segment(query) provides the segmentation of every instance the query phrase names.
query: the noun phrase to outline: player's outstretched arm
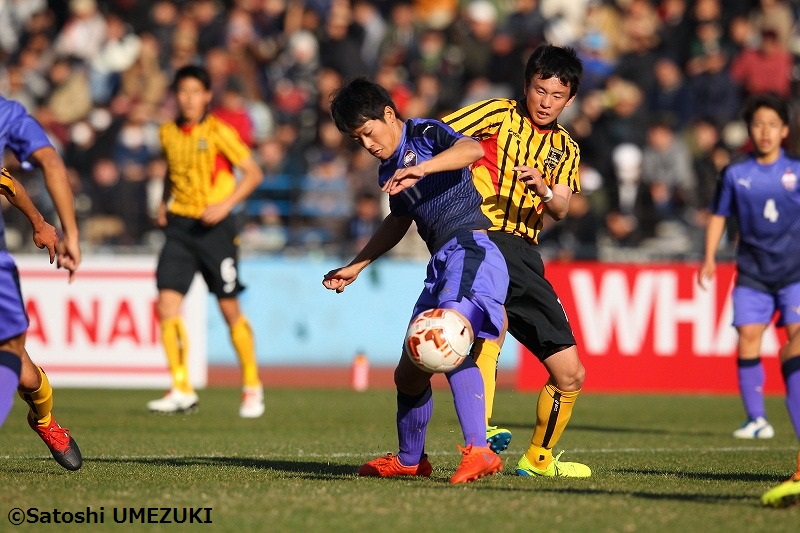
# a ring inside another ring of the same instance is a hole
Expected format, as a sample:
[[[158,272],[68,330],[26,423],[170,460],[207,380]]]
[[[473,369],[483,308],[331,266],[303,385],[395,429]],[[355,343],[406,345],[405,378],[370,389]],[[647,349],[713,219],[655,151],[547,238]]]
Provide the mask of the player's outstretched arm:
[[[462,137],[450,147],[431,158],[411,167],[399,168],[381,189],[385,192],[394,195],[407,188],[413,187],[418,180],[427,175],[438,172],[461,169],[470,165],[484,156],[484,150],[479,142],[469,137]]]
[[[48,249],[51,265],[54,261],[59,240],[56,228],[46,222],[43,216],[33,203],[23,185],[12,176],[6,169],[2,168],[0,172],[0,194],[6,196],[10,203],[24,214],[31,224],[33,231],[33,242],[40,249],[44,248]]]
[[[68,269],[70,283],[81,261],[81,252],[79,244],[79,232],[74,207],[74,198],[63,160],[52,146],[45,146],[33,152],[31,157],[43,171],[46,188],[53,201],[56,209],[63,234],[62,240],[59,244],[57,259],[57,267]]]
[[[399,243],[410,227],[412,220],[407,217],[400,217],[389,214],[384,220],[364,247],[347,266],[328,272],[323,279],[323,286],[338,293],[343,292],[346,286],[355,281],[359,273],[371,263]]]

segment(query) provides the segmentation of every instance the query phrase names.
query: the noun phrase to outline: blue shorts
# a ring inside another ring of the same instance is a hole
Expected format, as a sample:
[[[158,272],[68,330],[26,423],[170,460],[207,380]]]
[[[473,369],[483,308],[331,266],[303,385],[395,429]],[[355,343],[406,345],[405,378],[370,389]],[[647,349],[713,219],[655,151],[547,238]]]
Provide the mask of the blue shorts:
[[[27,331],[29,323],[21,293],[18,270],[12,256],[5,250],[0,250],[0,340],[4,341],[17,336]]]
[[[732,294],[733,308],[734,312],[733,325],[738,326],[753,324],[769,324],[772,320],[776,310],[780,313],[777,325],[782,326],[789,324],[800,323],[800,282],[785,286],[773,293],[759,290],[746,286],[738,285],[734,287]]]
[[[476,316],[476,308],[480,311],[477,315],[482,315],[482,323],[472,324],[475,337],[490,338],[497,338],[505,325],[505,311],[503,305],[507,293],[509,280],[505,259],[495,244],[491,242],[486,234],[478,231],[467,231],[459,234],[440,248],[429,261],[423,290],[415,304],[412,319],[425,310],[443,307],[456,309],[469,318]]]

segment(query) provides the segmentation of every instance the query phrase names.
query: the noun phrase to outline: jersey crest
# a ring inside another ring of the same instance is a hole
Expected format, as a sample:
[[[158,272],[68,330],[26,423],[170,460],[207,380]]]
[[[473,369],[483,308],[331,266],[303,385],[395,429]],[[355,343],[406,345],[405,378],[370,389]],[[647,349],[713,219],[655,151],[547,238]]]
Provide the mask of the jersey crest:
[[[787,169],[784,173],[781,178],[781,183],[786,190],[790,192],[795,191],[797,187],[798,180],[797,176],[791,169]]]
[[[407,150],[403,157],[403,167],[409,167],[417,165],[417,154],[412,150]]]
[[[550,169],[554,169],[562,158],[564,151],[551,146],[549,150],[548,154],[544,162],[545,168]]]

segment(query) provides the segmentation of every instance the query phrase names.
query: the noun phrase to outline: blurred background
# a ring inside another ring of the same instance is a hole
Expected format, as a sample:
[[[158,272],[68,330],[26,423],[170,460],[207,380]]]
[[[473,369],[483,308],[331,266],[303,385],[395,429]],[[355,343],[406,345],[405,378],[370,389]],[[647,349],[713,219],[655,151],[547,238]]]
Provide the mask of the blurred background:
[[[706,209],[719,170],[746,148],[746,133],[738,115],[741,99],[754,92],[773,91],[796,103],[800,45],[799,2],[784,0],[315,0],[25,1],[0,2],[0,94],[20,101],[43,124],[67,162],[76,197],[85,252],[146,253],[157,250],[163,237],[153,224],[153,210],[160,198],[165,168],[156,135],[158,125],[176,114],[169,86],[173,71],[188,63],[202,63],[212,72],[215,112],[233,124],[252,147],[266,178],[242,211],[244,254],[351,256],[382,218],[386,206],[374,185],[377,161],[337,132],[328,115],[329,95],[345,80],[364,73],[388,88],[405,117],[439,117],[462,105],[487,97],[521,97],[525,61],[533,48],[543,41],[574,46],[585,62],[585,76],[576,101],[561,118],[582,148],[582,194],[573,200],[569,218],[545,230],[540,242],[546,258],[612,261],[695,260],[700,257]],[[30,225],[4,203],[11,251],[31,250]],[[35,201],[53,217],[38,171],[15,168],[8,155],[6,161],[34,195]],[[413,234],[392,253],[395,257],[427,258],[426,249]],[[797,148],[798,137],[793,135],[787,148]]]
[[[492,97],[522,97],[524,66],[531,51],[542,41],[575,47],[586,69],[577,99],[560,119],[580,145],[582,194],[573,197],[568,218],[545,227],[539,246],[588,355],[639,355],[665,360],[664,355],[729,356],[735,348],[725,300],[730,274],[710,296],[693,290],[694,267],[686,266],[701,259],[707,208],[720,169],[749,148],[739,109],[746,95],[772,90],[790,101],[793,116],[787,150],[799,149],[797,104],[800,91],[800,1],[778,0],[160,0],[19,0],[0,2],[0,94],[21,102],[44,126],[66,162],[76,198],[84,256],[84,284],[49,290],[48,274],[23,273],[26,294],[47,309],[67,293],[65,316],[78,316],[58,339],[43,330],[28,337],[51,347],[55,356],[95,349],[99,358],[120,353],[120,339],[131,344],[134,358],[145,338],[159,372],[163,374],[163,356],[144,312],[145,336],[129,322],[126,294],[112,312],[95,315],[117,317],[107,343],[85,324],[95,324],[68,298],[84,298],[86,310],[109,294],[87,301],[87,288],[108,276],[103,266],[94,268],[92,257],[149,258],[135,279],[145,279],[140,294],[151,301],[151,265],[164,238],[152,219],[163,189],[165,166],[158,144],[157,128],[177,112],[169,87],[174,71],[189,62],[207,66],[213,79],[214,112],[234,125],[252,149],[266,177],[238,214],[242,222],[243,279],[254,289],[244,293],[243,303],[255,323],[268,364],[347,364],[360,349],[387,367],[395,363],[404,329],[396,309],[410,310],[428,252],[414,231],[345,298],[327,295],[318,284],[323,274],[355,255],[386,213],[386,199],[376,187],[378,161],[336,130],[329,116],[330,95],[347,79],[364,74],[388,88],[404,117],[439,117],[465,104]],[[3,202],[8,248],[19,256],[35,252],[28,222]],[[39,171],[18,165],[8,153],[4,163],[21,179],[48,219],[56,220]],[[211,301],[207,323],[209,362],[235,364]],[[731,231],[717,257],[731,259],[735,237]],[[85,336],[85,345],[70,344],[78,334]],[[669,272],[647,270],[667,263]],[[517,364],[512,355],[501,366]]]

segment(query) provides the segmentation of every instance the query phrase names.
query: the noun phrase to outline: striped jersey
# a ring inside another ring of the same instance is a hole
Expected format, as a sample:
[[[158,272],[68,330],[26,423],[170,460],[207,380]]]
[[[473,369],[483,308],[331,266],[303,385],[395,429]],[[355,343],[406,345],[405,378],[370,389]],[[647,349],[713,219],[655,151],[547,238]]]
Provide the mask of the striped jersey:
[[[0,97],[0,155],[7,149],[13,152],[18,161],[25,163],[37,149],[53,146],[42,127],[26,110],[23,105],[15,101]],[[0,250],[6,250],[5,233],[5,222],[0,211]]]
[[[737,218],[739,236],[736,259],[738,272],[764,285],[768,291],[800,280],[800,185],[797,180],[800,175],[800,160],[788,157],[783,151],[775,162],[766,165],[758,163],[752,155],[734,162],[723,170],[709,209],[717,215]]]
[[[575,193],[580,191],[578,168],[580,157],[578,145],[561,125],[555,122],[546,128],[537,127],[531,120],[524,101],[508,99],[490,99],[467,106],[443,118],[443,122],[451,126],[456,131],[473,137],[480,141],[484,149],[485,156],[472,165],[473,179],[483,199],[482,209],[492,223],[491,230],[502,231],[520,236],[531,242],[536,243],[543,224],[541,199],[529,190],[516,176],[512,168],[521,165],[537,168],[548,185],[560,184],[567,185]]]
[[[169,213],[192,218],[199,218],[207,205],[217,203],[230,195],[235,188],[236,179],[233,173],[233,167],[238,166],[252,154],[249,147],[242,141],[234,128],[217,117],[209,114],[197,125],[185,127],[173,122],[163,124],[158,132],[168,165],[171,197],[168,206]]]
[[[390,209],[393,215],[412,218],[416,223],[418,231],[432,255],[459,232],[466,230],[488,229],[491,223],[480,210],[481,198],[472,180],[469,166],[462,169],[433,173],[425,176],[412,186],[390,197]],[[380,164],[378,182],[381,187],[389,180],[397,169],[416,165],[431,158],[447,149],[464,136],[438,121],[426,119],[409,119],[404,123],[400,143],[391,157]]]

